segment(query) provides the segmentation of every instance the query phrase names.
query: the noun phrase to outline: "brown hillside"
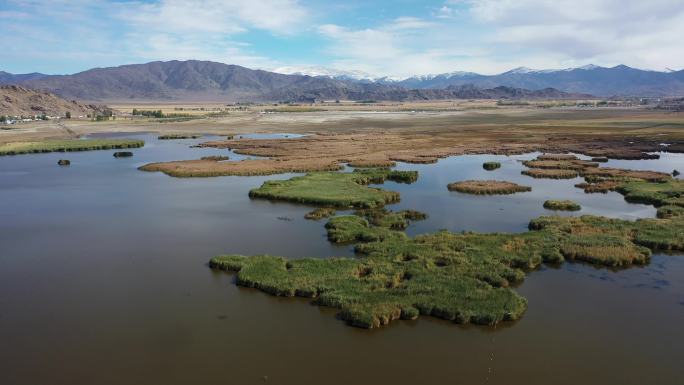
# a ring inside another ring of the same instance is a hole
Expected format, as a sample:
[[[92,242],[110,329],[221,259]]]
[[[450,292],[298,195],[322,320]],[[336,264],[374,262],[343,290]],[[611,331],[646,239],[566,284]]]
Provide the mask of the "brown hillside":
[[[68,101],[48,92],[31,90],[20,86],[9,85],[11,86],[0,86],[0,115],[15,116],[32,116],[45,114],[49,116],[59,116],[64,117],[68,111],[73,117],[84,116],[94,113],[100,113],[109,108],[103,106],[82,104],[75,101]]]

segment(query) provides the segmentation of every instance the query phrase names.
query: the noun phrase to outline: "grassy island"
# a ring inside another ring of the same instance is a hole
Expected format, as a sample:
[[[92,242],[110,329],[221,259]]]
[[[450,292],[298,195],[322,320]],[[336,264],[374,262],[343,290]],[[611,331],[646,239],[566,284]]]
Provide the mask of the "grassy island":
[[[514,194],[514,193],[531,191],[531,187],[519,185],[513,182],[490,180],[468,180],[459,182],[452,183],[447,186],[450,191],[454,191],[471,194],[480,195],[509,194]]]
[[[577,211],[581,210],[581,206],[575,202],[568,200],[548,200],[544,202],[543,207],[550,210],[565,211]]]
[[[201,158],[201,160],[208,161],[225,161],[231,159],[227,156],[223,156],[215,155],[213,156],[206,156]]]
[[[368,208],[379,207],[399,200],[399,193],[366,186],[372,183],[382,183],[389,180],[408,183],[417,180],[417,171],[392,171],[388,169],[362,169],[349,173],[331,172],[313,173],[281,181],[265,181],[261,187],[251,190],[249,194],[251,198],[260,198],[274,200],[279,200],[341,208]]]
[[[334,243],[365,242],[378,241],[394,237],[406,237],[402,231],[408,227],[411,221],[423,220],[428,217],[426,214],[411,210],[407,210],[396,212],[392,212],[385,209],[366,209],[357,211],[355,215],[339,216],[332,218],[326,225],[329,240]]]
[[[0,144],[0,156],[54,152],[67,152],[116,149],[137,148],[144,146],[144,141],[140,140],[120,139],[75,139],[71,140],[49,140],[30,142],[15,142]]]
[[[162,135],[158,136],[157,140],[171,140],[190,139],[196,139],[201,137],[201,135],[193,135],[173,134],[165,134],[167,135]]]
[[[313,298],[315,304],[340,309],[340,316],[351,325],[364,328],[379,327],[397,319],[414,319],[421,315],[428,315],[461,323],[492,324],[521,318],[527,306],[526,300],[510,288],[511,284],[522,281],[526,271],[536,268],[543,263],[561,263],[566,259],[613,267],[625,267],[648,262],[651,253],[649,248],[684,250],[684,218],[628,221],[589,216],[575,218],[541,217],[531,222],[529,232],[517,234],[493,233],[489,234],[440,232],[409,238],[402,232],[374,226],[360,216],[334,217],[328,224],[341,238],[361,242],[356,247],[359,258],[302,259],[290,260],[281,257],[228,255],[212,258],[209,264],[212,268],[236,272],[238,285],[256,288],[272,295]]]
[[[488,171],[491,171],[497,169],[501,167],[501,163],[500,162],[490,161],[491,162],[487,162],[483,163],[483,168]]]
[[[534,178],[553,179],[571,179],[575,178],[579,175],[578,171],[571,169],[530,169],[521,171],[521,174],[529,176]]]
[[[314,220],[318,220],[336,215],[336,210],[333,208],[317,208],[312,211],[308,213],[304,216],[305,219]]]

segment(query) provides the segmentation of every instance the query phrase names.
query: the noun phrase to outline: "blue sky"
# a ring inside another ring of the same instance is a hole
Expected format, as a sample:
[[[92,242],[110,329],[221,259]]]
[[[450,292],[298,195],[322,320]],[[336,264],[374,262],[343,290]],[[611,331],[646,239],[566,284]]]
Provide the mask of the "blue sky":
[[[481,0],[395,1],[217,0],[50,0],[0,0],[0,70],[11,72],[73,73],[91,68],[158,60],[187,59],[211,60],[255,68],[276,69],[318,66],[399,77],[417,74],[468,71],[491,74],[522,66],[537,68],[562,68],[592,64],[610,66],[620,64],[655,70],[681,69],[684,62],[684,2],[680,0],[577,0],[570,2],[543,0]]]

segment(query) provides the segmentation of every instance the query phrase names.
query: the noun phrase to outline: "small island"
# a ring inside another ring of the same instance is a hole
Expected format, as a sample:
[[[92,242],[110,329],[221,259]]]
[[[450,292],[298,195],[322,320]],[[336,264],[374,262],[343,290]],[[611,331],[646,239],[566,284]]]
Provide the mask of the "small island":
[[[543,207],[546,209],[558,211],[577,211],[581,210],[581,206],[575,202],[568,200],[548,200],[544,202]]]
[[[532,190],[532,188],[528,186],[519,185],[513,182],[492,180],[468,180],[459,182],[452,183],[447,186],[450,191],[455,191],[463,193],[478,195],[489,195],[512,194],[520,192],[527,192]]]
[[[492,171],[501,167],[501,163],[499,162],[494,161],[491,161],[483,163],[483,168],[488,171]]]

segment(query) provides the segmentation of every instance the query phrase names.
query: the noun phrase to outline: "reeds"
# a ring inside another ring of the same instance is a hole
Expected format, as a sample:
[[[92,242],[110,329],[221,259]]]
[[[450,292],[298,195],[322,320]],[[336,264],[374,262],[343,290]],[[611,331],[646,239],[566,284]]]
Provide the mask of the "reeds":
[[[492,161],[488,162],[485,162],[483,163],[483,167],[485,170],[490,171],[497,169],[501,167],[501,163],[499,162]]]
[[[530,169],[521,171],[521,174],[529,176],[534,178],[549,179],[572,179],[578,177],[578,171],[573,169]]]
[[[173,134],[165,134],[167,135],[162,135],[158,136],[157,140],[171,140],[190,139],[196,139],[201,137],[201,135],[193,135]]]
[[[581,206],[575,202],[568,200],[548,200],[544,202],[543,207],[546,209],[560,211],[577,211],[581,210]]]
[[[76,139],[72,140],[49,140],[30,142],[15,142],[0,144],[0,156],[55,152],[69,152],[99,150],[138,148],[144,146],[144,141],[140,140],[120,139],[89,139],[81,140]]]
[[[336,215],[336,210],[333,208],[317,208],[312,211],[308,213],[304,216],[305,219],[314,220],[318,220]]]
[[[454,191],[471,194],[480,195],[508,194],[512,194],[520,192],[527,192],[532,190],[532,187],[520,185],[512,182],[491,180],[468,180],[459,182],[452,183],[447,186],[450,191]]]
[[[250,190],[249,197],[276,200],[282,200],[300,203],[340,208],[370,208],[379,207],[399,200],[399,193],[370,187],[366,184],[375,183],[382,183],[387,180],[409,183],[417,179],[417,172],[409,171],[393,171],[386,169],[364,169],[349,173],[329,172],[313,173],[283,181],[265,181],[260,188]]]

